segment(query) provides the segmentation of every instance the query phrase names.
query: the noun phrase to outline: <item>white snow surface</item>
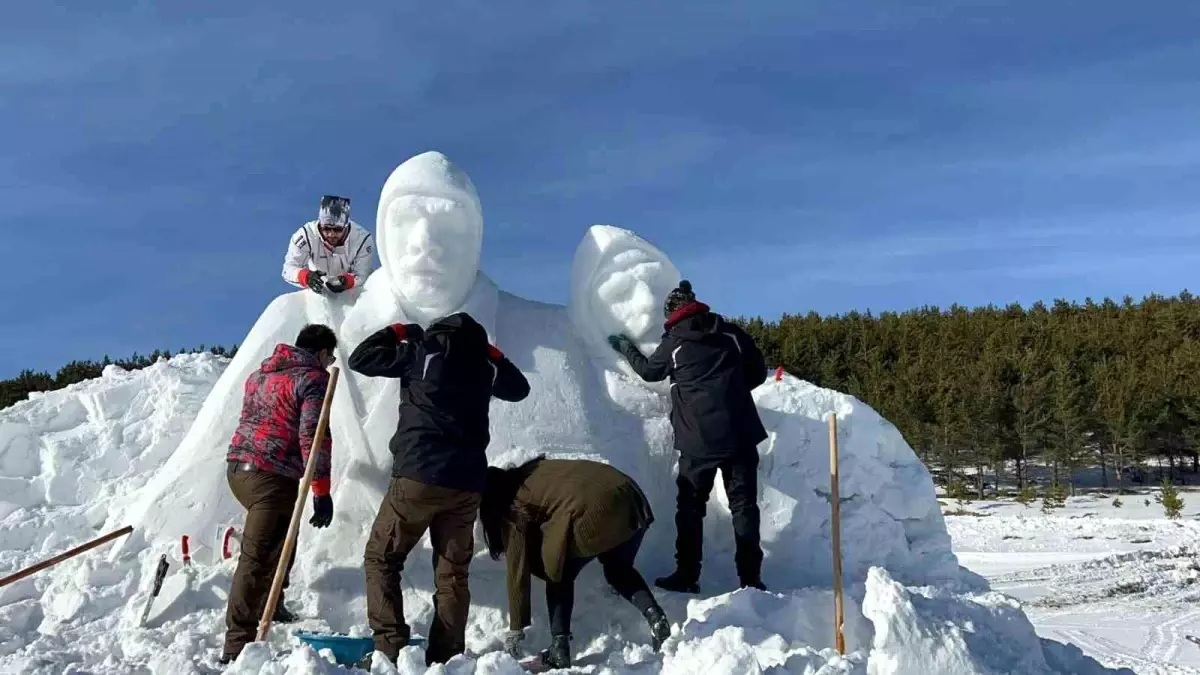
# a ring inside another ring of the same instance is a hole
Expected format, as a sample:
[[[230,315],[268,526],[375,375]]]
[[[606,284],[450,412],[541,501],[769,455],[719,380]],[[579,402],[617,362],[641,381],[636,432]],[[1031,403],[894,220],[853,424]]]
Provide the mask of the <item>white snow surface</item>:
[[[731,579],[705,581],[708,596],[698,599],[658,592],[676,627],[660,655],[652,651],[640,616],[605,588],[597,569],[587,568],[580,583],[576,630],[576,672],[635,673],[1064,673],[1107,672],[1071,647],[1036,638],[1032,625],[1012,600],[949,580],[937,585],[906,586],[885,569],[896,562],[847,564],[846,656],[833,650],[833,596],[827,576],[812,570],[830,552],[817,527],[811,528],[813,554],[790,551],[791,560],[771,567],[772,592],[732,589]],[[0,465],[6,469],[5,516],[0,522],[0,574],[5,574],[116,527],[102,517],[171,464],[167,456],[203,418],[203,402],[232,362],[208,355],[187,355],[130,373],[112,367],[99,379],[41,395],[0,412]],[[224,628],[224,605],[235,562],[215,556],[217,521],[211,531],[192,532],[193,565],[182,568],[176,532],[148,542],[140,527],[129,546],[109,544],[0,590],[0,673],[214,673]],[[306,526],[301,539],[300,575],[287,601],[306,618],[294,626],[273,625],[270,645],[253,645],[226,673],[349,673],[292,637],[293,630],[330,630],[366,634],[359,550],[346,551],[337,567],[311,555],[318,541]],[[472,566],[473,603],[468,654],[439,669],[426,670],[419,647],[407,648],[396,668],[377,662],[372,673],[521,673],[520,665],[497,650],[504,625],[503,567],[480,552]],[[758,396],[766,411],[806,399],[814,410],[838,404],[846,458],[852,457],[856,434],[867,435],[853,420],[864,419],[875,425],[876,444],[886,424],[849,398],[793,379],[765,384]],[[429,619],[430,575],[419,552],[408,567],[406,609],[419,634]],[[817,456],[827,456],[823,423],[798,412],[811,429],[804,443],[812,448],[787,475],[791,481],[828,473]],[[165,551],[173,564],[145,628],[137,626],[154,564]],[[669,531],[662,545],[645,547],[638,563],[647,576],[670,568]],[[767,441],[764,445],[764,477],[768,483],[785,448]],[[545,643],[540,613],[536,612],[531,644]],[[722,496],[709,515],[727,518]],[[713,529],[714,540],[729,539],[728,526]],[[174,512],[178,505],[165,496],[160,511]],[[847,460],[847,486],[856,481],[853,463]],[[882,505],[895,498],[878,489]],[[846,490],[848,514],[856,498]],[[47,495],[47,485],[63,486]]]
[[[662,299],[680,275],[660,250],[631,232],[608,226],[592,227],[575,253],[571,307],[534,302],[501,291],[476,267],[483,223],[480,200],[469,178],[436,151],[412,158],[394,170],[381,194],[377,238],[383,265],[362,286],[331,301],[304,290],[283,295],[266,308],[232,360],[182,356],[134,374],[111,369],[99,380],[35,397],[0,413],[0,467],[5,468],[0,535],[0,574],[129,523],[135,533],[0,590],[0,673],[213,673],[223,636],[225,595],[235,561],[216,556],[218,533],[244,516],[226,486],[224,456],[242,404],[242,383],[279,342],[290,342],[307,322],[337,327],[341,365],[362,336],[397,320],[424,323],[451,310],[469,311],[529,379],[533,390],[525,401],[492,403],[490,461],[499,464],[540,454],[605,460],[638,480],[658,518],[647,536],[637,567],[650,579],[673,567],[676,452],[672,449],[666,392],[630,376],[602,338],[617,329],[630,332],[647,351],[658,339]],[[766,382],[753,393],[770,436],[759,446],[764,580],[773,591],[736,590],[728,501],[720,482],[715,485],[705,526],[704,598],[657,593],[678,633],[659,653],[650,652],[647,626],[635,610],[608,590],[596,564],[585,569],[577,588],[574,650],[579,672],[754,673],[894,673],[1105,672],[1076,651],[1040,641],[1021,609],[987,594],[980,578],[958,567],[930,476],[893,425],[850,396],[787,377]],[[387,446],[397,420],[398,382],[342,372],[331,409],[333,525],[316,531],[303,518],[288,604],[306,618],[295,626],[273,626],[270,643],[246,652],[230,673],[343,673],[290,636],[294,629],[367,634],[362,550],[391,472]],[[466,654],[434,673],[518,673],[516,662],[498,653],[506,620],[504,568],[479,548],[471,569],[472,608]],[[843,571],[847,595],[847,656],[832,651],[828,414],[839,418]],[[428,536],[404,566],[405,618],[421,634],[432,615]],[[164,550],[174,556],[173,569],[144,629],[136,626],[156,561]],[[182,534],[192,538],[194,565],[181,572],[177,545]],[[425,672],[418,648],[406,650],[398,672]],[[537,649],[548,641],[541,609],[527,643]],[[997,633],[1023,645],[1012,649]]]

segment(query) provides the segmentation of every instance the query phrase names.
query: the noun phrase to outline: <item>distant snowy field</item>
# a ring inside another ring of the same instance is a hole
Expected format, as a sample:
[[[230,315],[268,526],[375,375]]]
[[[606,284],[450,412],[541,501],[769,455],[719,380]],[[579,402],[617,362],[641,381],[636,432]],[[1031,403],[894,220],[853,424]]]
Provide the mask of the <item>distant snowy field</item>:
[[[964,508],[987,516],[946,516],[959,563],[988,578],[994,589],[1020,599],[1040,636],[1074,644],[1109,667],[1124,666],[1138,673],[1200,673],[1200,646],[1184,640],[1184,635],[1200,633],[1200,492],[1181,492],[1185,505],[1180,520],[1167,520],[1152,495],[1121,495],[1121,508],[1112,506],[1114,496],[1090,495],[1074,497],[1052,515],[1042,514],[1040,499],[1027,507],[1010,502],[973,501]],[[955,502],[942,500],[955,509]]]
[[[1183,523],[1155,519],[1156,509],[1076,500],[1058,516],[1042,516],[1035,507],[978,503],[968,507],[993,516],[946,518],[961,564],[995,580],[995,588],[1014,597],[959,585],[910,586],[875,565],[847,591],[847,655],[832,650],[832,592],[811,569],[766,579],[776,592],[712,590],[700,599],[659,592],[676,631],[661,654],[652,651],[637,613],[605,595],[597,569],[585,571],[577,606],[593,609],[577,616],[575,653],[577,673],[834,674],[884,675],[918,673],[931,675],[1200,672],[1199,648],[1178,638],[1192,620],[1190,584],[1196,575],[1182,546],[1195,540],[1197,506],[1189,497]],[[115,528],[109,518],[151,481],[181,444],[229,361],[205,354],[180,356],[135,373],[111,368],[101,377],[0,411],[0,576]],[[176,540],[145,540],[142,532],[0,589],[0,674],[215,673],[224,627],[224,607],[234,562],[215,555],[216,530],[193,535],[193,568],[183,573]],[[307,675],[356,672],[336,666],[292,637],[294,630],[331,630],[324,618],[361,616],[360,606],[334,606],[338,588],[361,585],[358,569],[322,567],[312,587],[287,598],[305,620],[271,630],[270,645],[255,645],[226,673]],[[524,673],[519,664],[493,647],[504,622],[487,597],[502,594],[502,568],[480,553],[472,567],[472,589],[480,595],[468,633],[469,654],[427,672],[457,675]],[[761,401],[799,406],[840,395],[795,381],[763,385]],[[406,609],[421,634],[429,602],[419,553],[406,580]],[[137,625],[154,564],[164,551],[172,561],[171,572],[144,628]],[[870,468],[867,437],[854,436],[848,447],[847,478]],[[377,663],[371,673],[426,673],[420,649],[405,649],[397,668]],[[651,574],[670,560],[670,550],[645,549],[638,565]],[[814,550],[824,542],[818,505],[794,515],[811,524]],[[817,464],[825,450],[813,434],[813,446],[787,447]],[[846,429],[878,419],[855,402]],[[719,487],[709,508],[722,509]],[[659,513],[659,522],[670,529],[670,513]],[[809,552],[815,565],[827,552]]]

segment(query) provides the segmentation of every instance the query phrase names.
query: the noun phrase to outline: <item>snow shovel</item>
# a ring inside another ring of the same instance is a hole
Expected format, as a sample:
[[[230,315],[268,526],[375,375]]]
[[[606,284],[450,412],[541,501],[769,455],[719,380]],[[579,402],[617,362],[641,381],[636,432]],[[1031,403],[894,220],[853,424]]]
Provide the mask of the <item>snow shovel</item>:
[[[255,641],[266,641],[269,630],[282,590],[282,584],[286,574],[288,561],[293,553],[302,515],[316,468],[316,457],[326,435],[329,422],[330,411],[340,370],[335,366],[330,369],[330,376],[317,427],[309,453],[304,475],[299,488],[289,527],[270,591],[263,612]]]

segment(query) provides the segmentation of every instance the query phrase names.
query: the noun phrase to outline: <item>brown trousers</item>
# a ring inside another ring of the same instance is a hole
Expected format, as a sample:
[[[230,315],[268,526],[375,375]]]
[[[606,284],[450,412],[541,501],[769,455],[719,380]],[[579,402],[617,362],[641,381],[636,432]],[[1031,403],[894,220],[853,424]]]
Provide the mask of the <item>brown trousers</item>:
[[[255,639],[287,533],[299,488],[298,480],[263,471],[235,471],[228,469],[227,481],[234,496],[247,511],[242,535],[241,548],[228,599],[224,654],[238,655],[244,646]],[[289,577],[295,558],[295,548],[286,568]],[[284,588],[288,587],[288,577],[284,577]]]
[[[407,478],[393,478],[372,527],[364,555],[369,623],[373,631],[376,648],[394,661],[408,642],[410,630],[404,619],[401,572],[408,556],[428,528],[433,551],[432,561],[435,574],[434,617],[430,627],[426,652],[426,664],[441,663],[465,651],[465,636],[470,598],[468,583],[468,568],[474,553],[474,524],[481,499],[481,494],[424,484]]]

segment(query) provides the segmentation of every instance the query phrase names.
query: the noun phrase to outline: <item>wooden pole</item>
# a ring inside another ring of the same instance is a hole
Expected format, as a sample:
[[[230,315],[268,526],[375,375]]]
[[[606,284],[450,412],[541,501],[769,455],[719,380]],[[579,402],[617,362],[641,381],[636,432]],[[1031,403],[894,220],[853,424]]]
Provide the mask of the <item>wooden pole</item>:
[[[831,520],[834,588],[835,621],[835,631],[836,647],[839,653],[845,654],[843,594],[842,596],[842,566],[840,544],[840,510],[838,456],[837,421],[836,413],[832,413],[829,418],[831,495],[832,516]]]
[[[264,611],[260,620],[256,641],[266,640],[276,607],[281,594],[283,581],[286,575],[287,565],[295,546],[295,542],[308,493],[315,472],[317,452],[323,443],[329,423],[329,416],[339,374],[339,370],[336,366],[331,368],[331,373],[318,424],[310,450],[304,475],[300,485],[287,534]]]
[[[118,530],[102,536],[69,550],[54,557],[19,571],[0,580],[0,587],[16,582],[37,572],[57,564],[86,551],[99,546],[121,536],[127,535],[133,531],[132,526],[126,526]]]

